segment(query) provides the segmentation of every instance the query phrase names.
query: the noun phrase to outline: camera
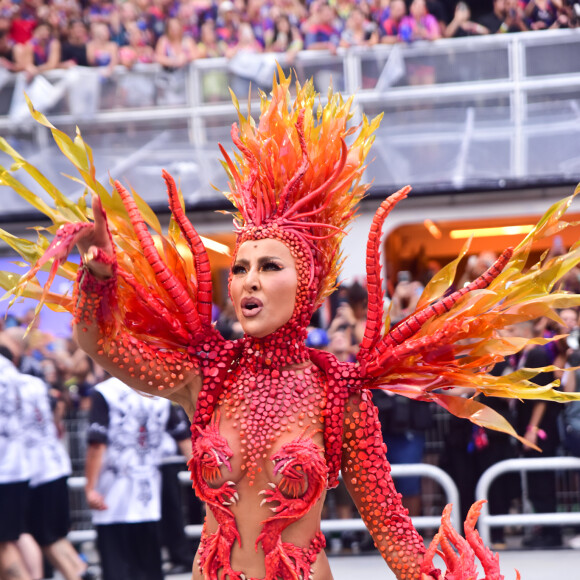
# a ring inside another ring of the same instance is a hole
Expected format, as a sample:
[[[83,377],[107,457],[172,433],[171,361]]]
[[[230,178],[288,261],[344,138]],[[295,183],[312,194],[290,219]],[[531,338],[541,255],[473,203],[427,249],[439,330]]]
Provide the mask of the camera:
[[[397,275],[397,281],[398,283],[405,282],[410,282],[412,281],[412,277],[411,272],[407,271],[399,271]]]
[[[580,329],[576,328],[570,332],[566,339],[566,343],[568,347],[573,350],[577,350],[580,349]]]

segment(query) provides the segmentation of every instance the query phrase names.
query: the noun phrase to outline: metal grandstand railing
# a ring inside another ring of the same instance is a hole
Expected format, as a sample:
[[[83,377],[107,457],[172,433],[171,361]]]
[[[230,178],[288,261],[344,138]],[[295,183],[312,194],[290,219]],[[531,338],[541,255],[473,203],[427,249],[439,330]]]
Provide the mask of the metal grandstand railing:
[[[575,30],[553,30],[390,46],[341,50],[335,56],[323,51],[303,51],[291,65],[301,82],[311,77],[324,99],[330,81],[346,95],[353,94],[360,115],[385,114],[373,151],[377,159],[368,169],[377,196],[400,184],[413,183],[416,192],[508,187],[513,183],[528,184],[574,182],[580,170],[580,154],[577,146],[580,129],[580,37]],[[23,75],[0,74],[0,131],[65,191],[78,195],[77,185],[59,174],[70,170],[49,145],[48,132],[30,120],[22,95],[25,89],[35,103],[58,126],[72,133],[77,124],[93,148],[97,166],[106,182],[108,173],[126,178],[149,203],[164,202],[163,187],[152,187],[151,177],[159,178],[162,166],[178,177],[190,208],[216,205],[222,199],[209,185],[225,188],[225,174],[218,160],[217,141],[229,142],[230,124],[238,119],[227,86],[237,91],[242,111],[246,110],[244,99],[252,83],[253,111],[259,111],[257,87],[269,88],[277,59],[286,71],[290,66],[283,54],[199,60],[180,72],[170,74],[154,64],[128,71],[121,67],[110,77],[102,78],[97,68],[54,71],[28,85]],[[25,211],[25,205],[15,196],[0,208],[0,217],[11,212]]]

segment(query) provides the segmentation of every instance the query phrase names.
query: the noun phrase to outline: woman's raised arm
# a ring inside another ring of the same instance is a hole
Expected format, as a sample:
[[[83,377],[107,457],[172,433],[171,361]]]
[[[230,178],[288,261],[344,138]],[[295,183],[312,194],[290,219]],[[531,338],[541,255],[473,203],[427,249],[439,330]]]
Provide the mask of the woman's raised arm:
[[[135,389],[154,395],[167,397],[182,405],[190,417],[194,413],[196,400],[202,384],[201,374],[196,371],[196,361],[185,351],[160,348],[149,341],[141,341],[121,329],[115,329],[115,310],[117,306],[117,264],[105,214],[98,197],[93,195],[94,226],[83,230],[83,234],[76,242],[81,255],[82,263],[77,280],[75,299],[74,326],[75,337],[80,347],[110,373]]]

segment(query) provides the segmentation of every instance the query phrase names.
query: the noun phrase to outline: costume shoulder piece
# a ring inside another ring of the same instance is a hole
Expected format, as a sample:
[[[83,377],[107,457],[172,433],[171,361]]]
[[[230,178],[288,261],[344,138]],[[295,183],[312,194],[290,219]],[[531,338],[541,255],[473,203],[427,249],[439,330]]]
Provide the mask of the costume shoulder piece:
[[[0,231],[0,237],[33,267],[23,276],[1,272],[0,284],[17,298],[23,296],[39,300],[37,315],[43,303],[55,310],[75,312],[78,296],[53,292],[50,287],[56,274],[74,281],[79,273],[79,265],[67,257],[81,235],[92,227],[93,210],[87,206],[86,196],[89,192],[106,212],[107,224],[115,252],[116,292],[98,323],[106,327],[104,334],[111,340],[122,330],[129,332],[132,337],[160,349],[185,349],[210,337],[218,338],[211,325],[211,272],[204,242],[211,244],[211,240],[202,240],[186,217],[181,193],[170,175],[163,171],[172,215],[167,234],[163,233],[156,215],[134,191],[130,193],[117,181],[110,190],[97,180],[91,150],[78,132],[73,140],[57,129],[29,103],[34,119],[51,130],[54,140],[79,174],[72,178],[85,186],[85,193],[77,203],[72,202],[4,140],[0,138],[0,150],[12,157],[15,163],[11,168],[1,168],[0,183],[13,189],[35,208],[45,214],[54,224],[45,231],[55,236],[51,243],[40,230],[36,243],[16,238],[6,231]],[[17,177],[19,171],[24,171],[53,199],[54,207],[50,206],[28,188]],[[52,260],[48,283],[42,287],[35,276],[39,269],[47,267]]]
[[[580,262],[580,241],[567,252],[553,257],[543,255],[537,263],[530,264],[530,253],[535,242],[576,224],[563,220],[564,214],[580,190],[580,185],[571,196],[553,204],[532,230],[515,249],[508,248],[486,272],[470,284],[454,292],[449,293],[456,276],[457,266],[467,251],[467,244],[460,256],[441,270],[426,287],[420,299],[415,313],[391,328],[388,319],[384,325],[383,294],[380,273],[379,251],[382,223],[395,204],[406,197],[411,188],[404,188],[382,203],[374,218],[367,246],[367,278],[369,297],[368,320],[358,356],[360,384],[370,388],[381,388],[413,399],[433,401],[457,416],[466,418],[479,425],[518,436],[504,418],[484,404],[475,400],[446,394],[446,390],[453,387],[468,387],[487,396],[527,399],[542,399],[562,402],[578,398],[577,394],[556,390],[557,383],[538,387],[530,379],[553,368],[521,369],[497,378],[488,372],[493,365],[522,350],[527,344],[543,344],[561,337],[528,339],[500,332],[518,323],[545,317],[561,324],[557,309],[580,306],[580,295],[558,290],[558,282]]]

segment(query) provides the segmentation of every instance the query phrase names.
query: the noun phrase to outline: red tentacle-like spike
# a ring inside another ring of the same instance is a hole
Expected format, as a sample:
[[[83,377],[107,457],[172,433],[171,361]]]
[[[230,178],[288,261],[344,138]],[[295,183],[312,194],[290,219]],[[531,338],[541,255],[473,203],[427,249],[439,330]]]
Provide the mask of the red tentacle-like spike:
[[[204,245],[199,235],[185,214],[180,201],[177,188],[174,179],[167,171],[163,170],[162,175],[166,183],[171,211],[194,257],[197,277],[197,308],[202,320],[206,324],[211,324],[212,306],[212,284],[210,263],[208,255]]]
[[[118,276],[124,280],[128,285],[132,287],[139,299],[143,301],[156,315],[163,319],[166,325],[171,329],[171,333],[177,338],[187,341],[190,337],[189,333],[183,328],[172,312],[171,312],[147,289],[142,285],[129,273],[119,268],[118,271]]]
[[[241,181],[239,173],[233,162],[231,158],[222,145],[218,143],[218,146],[229,168],[237,188],[239,189],[241,186]]]
[[[250,175],[246,181],[242,183],[236,183],[238,187],[240,197],[244,200],[244,206],[248,216],[255,224],[261,223],[259,215],[260,210],[258,205],[262,196],[257,196],[258,203],[255,208],[250,204],[245,203],[245,201],[251,194],[252,189],[257,179],[259,172],[258,162],[250,149],[243,144],[239,137],[239,128],[235,123],[231,130],[231,137],[234,144],[249,162],[251,166],[251,170]]]
[[[120,196],[126,209],[143,251],[144,255],[151,266],[158,280],[165,289],[185,318],[185,324],[188,330],[195,335],[201,331],[201,322],[194,303],[179,281],[162,261],[156,249],[152,238],[134,200],[123,186],[117,180],[114,185]]]
[[[443,558],[447,569],[445,576],[446,580],[476,580],[478,576],[473,550],[469,544],[453,527],[450,521],[451,510],[452,506],[449,504],[444,508],[439,534]]]
[[[377,351],[380,356],[388,349],[400,344],[418,332],[425,322],[437,315],[443,314],[448,311],[466,294],[474,290],[486,288],[501,272],[511,257],[513,249],[508,247],[490,268],[473,282],[461,289],[439,300],[428,306],[416,314],[410,316],[402,321],[394,328],[389,333],[377,346]]]
[[[482,504],[485,503],[485,500],[479,500],[471,506],[464,524],[465,537],[481,563],[485,573],[485,577],[491,579],[504,580],[504,576],[500,572],[499,558],[498,554],[493,552],[485,546],[479,534],[475,528],[476,523],[481,511]]]
[[[366,368],[366,372],[372,376],[384,376],[389,368],[396,364],[401,360],[407,357],[422,353],[433,351],[440,345],[448,341],[449,337],[458,332],[461,325],[453,321],[430,335],[417,338],[410,338],[403,343],[392,347],[384,352],[375,355]]]
[[[358,357],[365,357],[379,339],[383,323],[383,311],[384,293],[381,280],[380,249],[382,234],[382,227],[386,218],[397,203],[406,197],[411,190],[408,185],[390,196],[382,202],[373,219],[367,244],[366,267],[367,275],[368,309],[369,314]]]
[[[294,218],[293,214],[297,213],[299,209],[318,197],[321,193],[332,185],[333,185],[340,175],[346,163],[348,155],[348,148],[343,138],[341,141],[342,150],[341,148],[341,157],[330,177],[320,186],[318,188],[299,200],[284,213],[284,217],[289,219]]]
[[[302,162],[298,170],[286,185],[280,195],[279,200],[279,208],[280,212],[284,213],[287,199],[293,195],[294,191],[301,181],[308,168],[309,162],[304,134],[304,130],[303,126],[304,122],[304,110],[301,110],[299,113],[296,125],[295,125],[302,153]]]
[[[297,214],[292,215],[292,220],[302,220],[307,217],[320,213],[326,209],[330,204],[333,200],[334,196],[344,185],[345,182],[338,182],[333,191],[329,192],[326,196],[326,200],[323,205],[310,211]]]

